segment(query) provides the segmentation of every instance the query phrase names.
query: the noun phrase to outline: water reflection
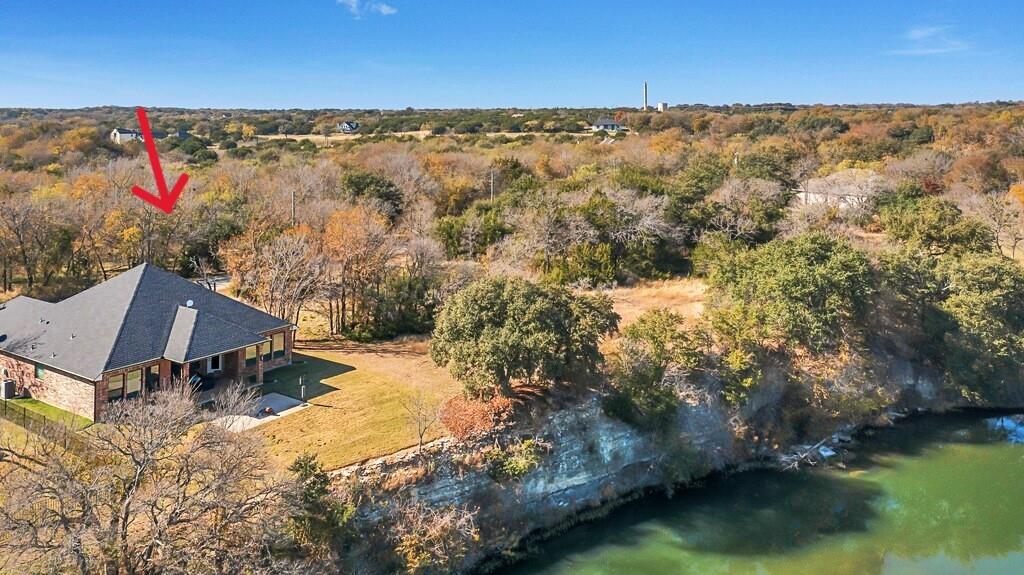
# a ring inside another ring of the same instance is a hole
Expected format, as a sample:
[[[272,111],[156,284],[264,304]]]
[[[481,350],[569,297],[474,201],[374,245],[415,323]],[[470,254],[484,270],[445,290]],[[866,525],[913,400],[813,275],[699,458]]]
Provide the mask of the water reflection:
[[[856,460],[849,469],[795,473],[753,472],[729,477],[671,499],[652,497],[619,509],[603,520],[579,527],[541,546],[536,556],[505,572],[511,574],[644,574],[736,573],[740,574],[1024,572],[1024,498],[1019,491],[1024,475],[1024,446],[1009,444],[1003,431],[987,426],[978,414],[920,418],[865,439]]]

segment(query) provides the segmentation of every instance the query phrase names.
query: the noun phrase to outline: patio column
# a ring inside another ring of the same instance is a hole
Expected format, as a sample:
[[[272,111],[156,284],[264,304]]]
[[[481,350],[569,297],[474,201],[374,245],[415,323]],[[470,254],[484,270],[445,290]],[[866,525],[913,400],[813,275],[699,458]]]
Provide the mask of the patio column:
[[[264,367],[263,356],[263,352],[264,346],[270,344],[259,344],[257,348],[257,384],[262,386],[263,382]]]
[[[162,359],[159,364],[159,374],[160,378],[159,385],[162,388],[167,389],[172,384],[171,361],[166,359]]]
[[[236,383],[240,385],[245,382],[243,373],[245,368],[245,349],[241,349],[236,352],[235,371],[235,375]]]

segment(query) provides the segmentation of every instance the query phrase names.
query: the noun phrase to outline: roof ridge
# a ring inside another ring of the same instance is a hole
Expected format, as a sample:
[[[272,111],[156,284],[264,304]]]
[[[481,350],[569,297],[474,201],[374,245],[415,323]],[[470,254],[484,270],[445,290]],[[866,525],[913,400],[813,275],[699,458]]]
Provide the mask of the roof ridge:
[[[193,315],[188,335],[188,340],[185,346],[186,358],[188,353],[191,348],[196,332],[196,327],[199,321],[199,312],[191,307],[179,305],[179,309],[176,311],[176,315],[181,312],[182,308],[193,311]],[[168,334],[168,344],[170,340],[170,334]],[[166,343],[165,345],[165,352],[166,350]],[[166,358],[166,353],[164,357]]]
[[[117,332],[107,351],[107,356],[104,361],[103,366],[104,371],[108,370],[111,360],[111,358],[125,328],[127,316],[132,308],[140,287],[142,283],[142,279],[149,267],[146,262],[135,267],[141,267],[141,270],[136,280],[133,288],[132,295],[128,303],[124,308],[121,317]]]

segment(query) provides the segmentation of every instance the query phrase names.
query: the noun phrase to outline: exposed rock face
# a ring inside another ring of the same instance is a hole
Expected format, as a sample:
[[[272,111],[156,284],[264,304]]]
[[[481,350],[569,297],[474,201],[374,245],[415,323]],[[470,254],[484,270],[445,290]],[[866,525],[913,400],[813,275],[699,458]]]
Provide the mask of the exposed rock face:
[[[381,488],[415,496],[419,501],[435,505],[463,505],[478,509],[477,523],[487,544],[471,561],[486,552],[511,546],[532,531],[556,525],[577,513],[607,503],[643,488],[661,483],[660,461],[667,455],[665,445],[625,424],[605,416],[596,397],[572,409],[554,412],[537,423],[534,434],[520,432],[542,442],[547,451],[536,468],[517,480],[497,482],[480,461],[480,450],[509,438],[508,434],[491,436],[470,444],[443,438],[424,447],[424,457],[411,450],[335,472],[336,480],[343,481],[355,477],[372,489]],[[680,411],[680,437],[702,454],[713,468],[720,468],[734,461],[733,436],[720,413],[711,408],[683,406]],[[423,473],[411,471],[424,468],[422,461],[429,461],[432,469]],[[410,478],[408,485],[395,488],[404,482],[403,477]]]
[[[479,510],[476,521],[481,531],[481,548],[466,559],[469,566],[487,554],[512,547],[526,535],[564,522],[580,512],[606,504],[643,489],[664,483],[663,464],[673,456],[672,438],[660,440],[603,414],[599,399],[593,396],[577,406],[548,414],[529,427],[503,430],[471,443],[445,438],[425,446],[422,458],[412,449],[334,472],[338,483],[356,478],[379,498],[413,494],[419,501],[435,505],[457,505]],[[752,457],[750,447],[737,443],[723,409],[711,405],[681,406],[678,421],[678,436],[701,457],[704,471],[720,469]],[[545,446],[546,452],[537,467],[517,480],[495,481],[481,452],[492,446],[513,443],[518,437],[534,438]],[[889,386],[914,391],[915,403],[932,408],[940,381],[905,362],[896,361],[883,377]],[[364,516],[371,518],[380,511],[368,510]]]

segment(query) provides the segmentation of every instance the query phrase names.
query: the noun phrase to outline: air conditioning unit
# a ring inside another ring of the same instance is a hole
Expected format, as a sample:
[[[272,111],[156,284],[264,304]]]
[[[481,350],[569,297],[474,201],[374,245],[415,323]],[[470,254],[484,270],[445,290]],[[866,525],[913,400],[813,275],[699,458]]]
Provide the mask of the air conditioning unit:
[[[4,400],[9,400],[17,397],[16,388],[16,382],[12,379],[3,379],[0,385],[0,397]]]

